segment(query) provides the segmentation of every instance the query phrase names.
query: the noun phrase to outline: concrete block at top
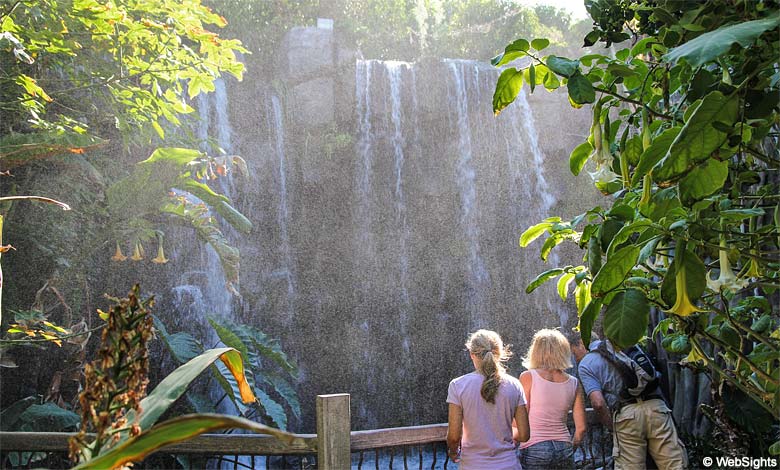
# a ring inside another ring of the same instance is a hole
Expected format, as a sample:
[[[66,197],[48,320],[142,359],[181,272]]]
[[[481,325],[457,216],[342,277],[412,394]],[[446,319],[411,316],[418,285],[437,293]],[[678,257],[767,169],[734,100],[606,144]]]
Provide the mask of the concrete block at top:
[[[316,75],[333,73],[334,48],[333,29],[310,27],[295,27],[288,32],[283,43],[284,45],[281,67],[283,76],[293,81],[304,80]]]
[[[327,77],[323,77],[304,82],[293,87],[292,92],[290,96],[293,108],[293,117],[298,125],[308,128],[314,128],[330,124],[334,119],[334,82],[333,78]]]

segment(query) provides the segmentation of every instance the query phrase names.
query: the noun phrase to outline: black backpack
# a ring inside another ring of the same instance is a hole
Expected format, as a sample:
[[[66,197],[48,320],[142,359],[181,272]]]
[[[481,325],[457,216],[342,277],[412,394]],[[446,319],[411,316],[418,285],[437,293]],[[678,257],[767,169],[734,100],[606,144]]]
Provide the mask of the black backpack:
[[[620,375],[624,385],[619,394],[621,401],[627,401],[637,398],[645,399],[654,398],[662,398],[659,389],[659,380],[661,375],[657,370],[650,356],[639,345],[634,345],[619,353],[612,353],[607,347],[606,342],[602,341],[597,348],[592,351],[600,355],[617,370]]]

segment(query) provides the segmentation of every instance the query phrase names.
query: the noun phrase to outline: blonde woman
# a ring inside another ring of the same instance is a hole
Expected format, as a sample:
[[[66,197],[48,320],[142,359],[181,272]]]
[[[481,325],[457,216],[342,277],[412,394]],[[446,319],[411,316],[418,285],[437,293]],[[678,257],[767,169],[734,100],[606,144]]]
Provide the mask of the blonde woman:
[[[519,378],[525,393],[530,426],[530,439],[520,444],[520,460],[524,470],[574,469],[573,450],[580,444],[587,430],[584,395],[578,380],[564,371],[572,366],[570,345],[564,335],[556,329],[542,329],[536,333],[522,364],[529,370],[522,373]],[[567,425],[567,416],[572,409],[575,426],[574,437],[570,435]]]
[[[504,364],[512,355],[497,333],[489,330],[479,330],[469,336],[466,346],[475,371],[452,380],[449,385],[447,401],[449,405],[447,441],[449,458],[460,464],[460,470],[479,469],[508,470],[521,470],[514,451],[515,441],[526,441],[529,437],[529,427],[523,388],[518,380],[506,374]],[[517,425],[513,434],[513,419]]]

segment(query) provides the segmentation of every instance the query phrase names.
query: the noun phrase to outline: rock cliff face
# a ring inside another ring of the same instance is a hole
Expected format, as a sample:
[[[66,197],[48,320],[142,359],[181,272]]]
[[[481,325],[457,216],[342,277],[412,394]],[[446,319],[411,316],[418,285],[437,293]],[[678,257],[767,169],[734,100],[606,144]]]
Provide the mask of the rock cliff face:
[[[570,303],[561,302],[552,285],[527,295],[524,286],[540,272],[560,264],[579,264],[573,251],[552,255],[548,267],[539,260],[538,245],[521,251],[516,240],[525,228],[552,214],[570,218],[598,197],[586,175],[575,179],[568,171],[568,152],[587,135],[589,112],[570,109],[565,95],[539,90],[529,97],[524,94],[497,118],[491,112],[491,98],[498,72],[484,63],[427,58],[416,63],[363,60],[333,39],[333,30],[297,27],[288,34],[276,65],[276,77],[270,84],[253,84],[250,78],[228,86],[232,149],[247,160],[253,177],[234,183],[233,198],[256,226],[250,236],[236,239],[242,251],[241,301],[232,301],[233,316],[280,339],[284,349],[294,357],[303,372],[296,386],[305,412],[297,430],[313,430],[315,394],[345,392],[352,393],[353,430],[446,421],[446,393],[448,381],[472,368],[462,342],[476,328],[497,329],[518,354],[510,363],[511,374],[520,373],[520,359],[534,331],[542,327],[571,326],[577,317]]]

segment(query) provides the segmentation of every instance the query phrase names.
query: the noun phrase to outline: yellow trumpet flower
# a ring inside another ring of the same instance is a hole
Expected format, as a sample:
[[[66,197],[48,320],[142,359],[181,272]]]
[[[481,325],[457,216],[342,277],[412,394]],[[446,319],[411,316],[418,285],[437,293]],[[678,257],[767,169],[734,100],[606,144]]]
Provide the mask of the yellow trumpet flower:
[[[139,261],[143,259],[142,248],[140,242],[136,242],[134,249],[133,255],[129,258],[134,261]]]
[[[707,287],[715,292],[719,292],[723,289],[729,290],[734,293],[745,288],[748,284],[748,280],[737,277],[733,272],[728,258],[725,239],[723,237],[720,242],[719,259],[719,263],[720,273],[718,278],[713,281],[709,271],[707,275]]]
[[[157,264],[164,264],[168,262],[169,260],[165,258],[163,247],[162,239],[159,240],[157,257],[155,257],[152,261]]]
[[[696,307],[696,305],[692,303],[688,295],[687,288],[686,269],[681,263],[676,270],[675,275],[676,299],[675,304],[671,307],[669,311],[680,316],[688,316],[694,313],[704,311]]]
[[[119,244],[117,240],[116,245],[116,249],[115,254],[110,258],[114,261],[121,262],[126,260],[127,258],[128,257],[124,256],[122,252]]]

